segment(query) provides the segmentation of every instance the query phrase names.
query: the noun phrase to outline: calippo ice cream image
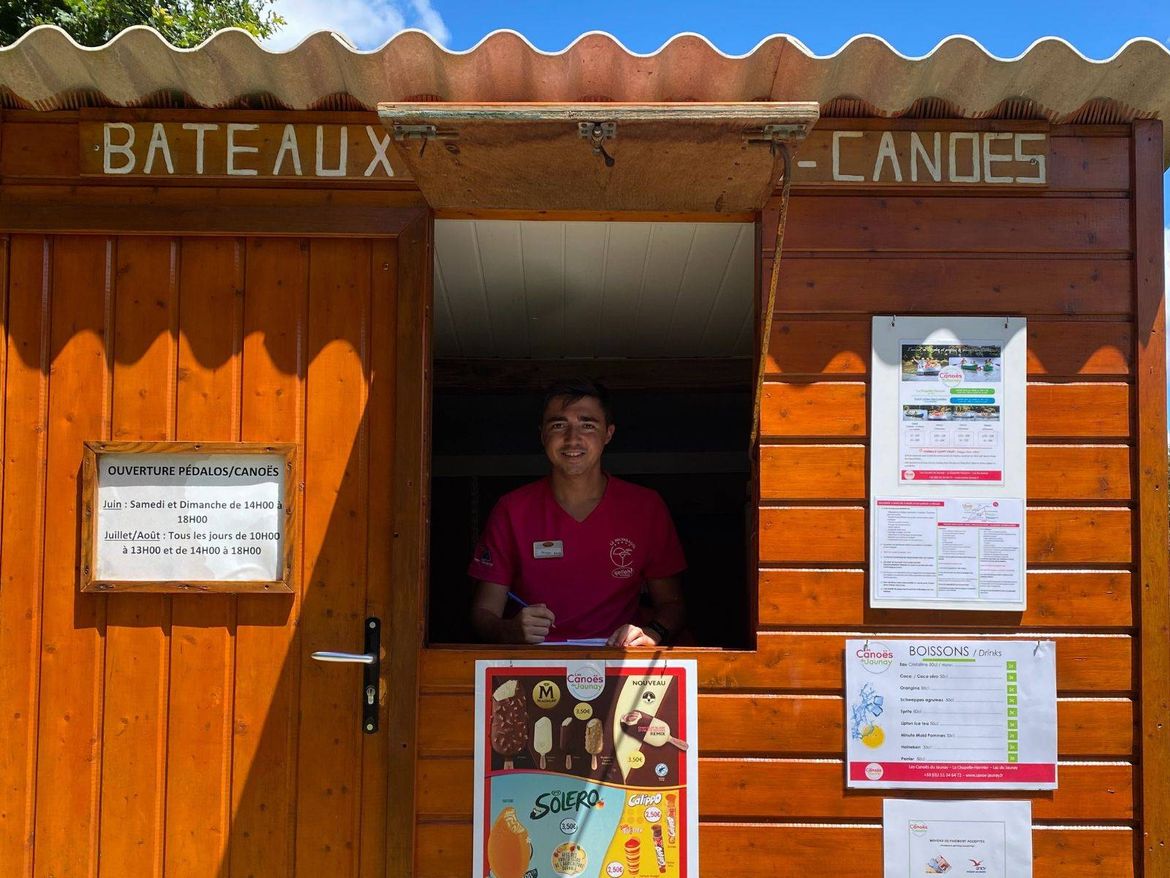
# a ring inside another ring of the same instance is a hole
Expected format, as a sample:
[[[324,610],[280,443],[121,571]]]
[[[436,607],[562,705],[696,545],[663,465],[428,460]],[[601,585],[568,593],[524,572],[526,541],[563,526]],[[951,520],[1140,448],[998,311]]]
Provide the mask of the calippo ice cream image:
[[[624,847],[626,864],[628,870],[631,875],[639,875],[641,841],[636,838],[630,838],[626,840]]]

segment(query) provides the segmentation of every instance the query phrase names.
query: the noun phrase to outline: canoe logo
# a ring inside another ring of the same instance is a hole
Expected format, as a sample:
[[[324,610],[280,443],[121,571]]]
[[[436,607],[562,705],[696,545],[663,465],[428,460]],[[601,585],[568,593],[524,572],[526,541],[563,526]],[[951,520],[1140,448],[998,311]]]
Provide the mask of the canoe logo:
[[[604,688],[606,679],[604,670],[596,664],[585,662],[569,668],[566,677],[566,687],[571,695],[579,701],[591,701],[598,697]]]
[[[963,383],[964,377],[962,369],[958,366],[949,366],[939,370],[938,377],[939,382],[948,387],[954,387]]]
[[[875,641],[868,641],[854,653],[863,669],[871,673],[877,674],[884,673],[892,664],[894,660],[894,654],[890,648],[883,643]]]
[[[632,562],[633,553],[636,547],[632,541],[626,538],[616,538],[610,542],[609,556],[611,561],[615,566],[611,571],[611,575],[616,578],[623,579],[630,578],[634,573]]]

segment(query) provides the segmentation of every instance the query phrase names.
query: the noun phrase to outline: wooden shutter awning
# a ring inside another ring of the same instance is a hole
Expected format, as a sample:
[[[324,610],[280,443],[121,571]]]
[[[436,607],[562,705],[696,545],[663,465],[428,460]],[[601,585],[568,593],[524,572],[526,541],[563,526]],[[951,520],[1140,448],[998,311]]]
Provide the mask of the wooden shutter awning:
[[[779,143],[795,144],[805,138],[820,115],[816,103],[754,102],[746,103],[667,103],[645,104],[575,103],[462,104],[440,103],[381,103],[377,111],[391,135],[399,163],[408,168],[430,205],[437,210],[671,211],[697,213],[735,213],[760,209],[775,187],[780,164]]]

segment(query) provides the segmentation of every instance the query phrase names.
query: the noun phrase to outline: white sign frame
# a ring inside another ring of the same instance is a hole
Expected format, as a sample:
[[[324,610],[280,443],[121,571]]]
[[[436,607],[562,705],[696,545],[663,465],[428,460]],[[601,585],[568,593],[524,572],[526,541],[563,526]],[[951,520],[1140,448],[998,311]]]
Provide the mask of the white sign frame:
[[[845,691],[846,781],[849,788],[886,789],[1050,790],[1058,787],[1057,711],[1055,641],[1018,639],[978,640],[869,638],[845,641]]]
[[[296,444],[92,441],[84,446],[82,481],[83,502],[81,592],[128,591],[162,593],[292,593],[295,589],[299,487]],[[110,563],[104,554],[119,547],[137,549],[142,556],[135,565]],[[151,516],[149,528],[119,529],[116,518]],[[143,502],[139,511],[121,505],[133,498],[137,487]],[[119,467],[118,461],[125,462],[124,472],[104,477],[105,467]],[[183,575],[183,567],[208,571],[203,577]],[[200,491],[216,494],[215,506],[198,497]],[[114,489],[108,480],[129,482]],[[159,575],[151,575],[150,566],[155,566]],[[255,576],[271,571],[275,576]]]
[[[976,800],[945,801],[886,799],[883,803],[883,878],[917,878],[934,870],[936,874],[984,875],[988,878],[1033,878],[1033,860],[1031,802],[1027,800],[1008,801]]]
[[[907,317],[888,315],[872,318],[872,339],[870,436],[875,437],[870,450],[870,605],[875,608],[908,608],[1018,611],[1026,610],[1026,521],[1020,521],[1018,558],[1016,569],[1017,589],[1000,589],[995,597],[954,598],[937,592],[935,597],[899,595],[885,585],[889,572],[882,567],[882,546],[879,539],[879,500],[1012,501],[1026,509],[1027,473],[1026,461],[1027,321],[1019,317]],[[994,344],[1000,348],[999,369],[995,401],[999,405],[1002,440],[1002,480],[907,481],[902,478],[902,345],[906,343],[941,345]]]

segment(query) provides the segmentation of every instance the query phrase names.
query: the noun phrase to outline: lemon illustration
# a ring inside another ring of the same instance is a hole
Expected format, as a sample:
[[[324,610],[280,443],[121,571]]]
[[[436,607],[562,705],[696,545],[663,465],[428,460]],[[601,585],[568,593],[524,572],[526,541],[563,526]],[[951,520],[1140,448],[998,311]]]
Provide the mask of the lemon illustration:
[[[875,724],[864,727],[861,737],[862,743],[871,748],[875,749],[881,746],[885,739],[885,735],[883,729],[879,726]]]

